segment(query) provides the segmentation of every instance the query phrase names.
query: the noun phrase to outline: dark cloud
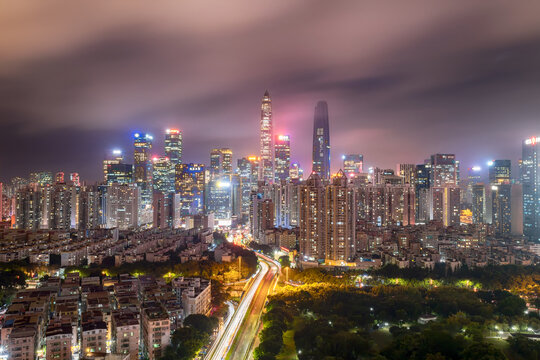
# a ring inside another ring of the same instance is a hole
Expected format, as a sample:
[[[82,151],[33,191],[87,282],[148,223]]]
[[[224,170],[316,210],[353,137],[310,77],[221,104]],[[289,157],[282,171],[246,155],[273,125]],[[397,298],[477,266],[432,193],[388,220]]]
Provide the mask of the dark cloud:
[[[180,127],[184,132],[186,161],[207,162],[210,149],[215,146],[231,146],[238,157],[258,152],[260,100],[266,87],[273,97],[276,132],[288,132],[292,137],[292,158],[309,171],[314,103],[323,98],[329,102],[333,168],[337,169],[343,152],[361,152],[369,165],[393,167],[400,162],[420,162],[434,152],[455,152],[466,166],[496,157],[518,160],[522,138],[540,133],[538,117],[540,110],[540,5],[527,2],[381,2],[275,1],[272,5],[241,1],[237,4],[212,2],[132,4],[123,3],[68,2],[59,0],[41,4],[5,3],[0,14],[0,144],[0,180],[41,169],[79,171],[88,180],[100,179],[100,162],[107,150],[118,146],[131,151],[130,136],[135,130],[152,132],[156,137],[155,153],[162,152],[161,134],[166,127]]]

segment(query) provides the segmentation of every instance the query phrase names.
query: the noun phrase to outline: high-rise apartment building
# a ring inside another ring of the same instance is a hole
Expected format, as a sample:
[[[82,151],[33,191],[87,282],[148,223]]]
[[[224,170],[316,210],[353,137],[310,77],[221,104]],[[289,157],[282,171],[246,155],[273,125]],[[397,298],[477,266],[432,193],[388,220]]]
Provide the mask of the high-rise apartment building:
[[[325,101],[319,101],[315,108],[314,120],[313,141],[312,166],[312,172],[318,174],[321,179],[330,179],[330,146],[329,123],[328,106]]]
[[[289,135],[276,135],[274,145],[275,150],[274,154],[275,168],[275,181],[277,182],[290,180],[290,139]]]
[[[317,260],[325,258],[325,248],[324,195],[325,195],[323,183],[319,175],[314,171],[306,181],[299,185],[298,202],[299,200],[299,249],[301,254],[308,260]]]
[[[529,238],[529,240],[539,242],[540,240],[540,151],[540,136],[538,137],[532,137],[523,141],[522,149],[521,177],[523,196],[523,234]]]
[[[31,173],[29,177],[30,183],[37,184],[41,186],[52,185],[53,183],[53,176],[52,172],[48,172],[45,171],[41,172],[35,172]]]
[[[268,91],[266,91],[263,97],[261,107],[260,132],[260,159],[259,180],[269,183],[272,183],[275,177],[274,174],[274,157],[273,134],[272,103],[272,101]]]
[[[346,174],[341,169],[331,180],[331,184],[325,187],[325,223],[324,227],[325,235],[325,255],[326,261],[346,262],[352,259],[355,254],[355,236],[356,228],[355,193],[352,189],[348,187]]]
[[[403,182],[406,184],[412,184],[412,185],[416,184],[417,168],[418,167],[414,164],[399,164],[398,166],[397,173],[399,176],[403,178]]]
[[[114,185],[107,186],[105,198],[105,214],[106,228],[117,228],[120,230],[126,230],[136,228],[138,224],[139,194],[139,188],[133,185],[124,185],[112,184]]]

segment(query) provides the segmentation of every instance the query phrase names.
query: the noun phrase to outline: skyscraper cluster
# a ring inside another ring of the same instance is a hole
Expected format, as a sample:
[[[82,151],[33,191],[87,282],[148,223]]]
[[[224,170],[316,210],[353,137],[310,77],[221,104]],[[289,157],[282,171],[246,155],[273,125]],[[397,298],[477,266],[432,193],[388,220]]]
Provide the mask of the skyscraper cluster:
[[[77,173],[33,172],[28,179],[14,178],[11,184],[3,184],[1,207],[2,219],[8,219],[13,227],[31,229],[73,229],[163,227],[186,226],[188,217],[207,215],[218,225],[248,224],[255,240],[269,244],[276,228],[297,232],[299,252],[308,259],[343,262],[354,258],[358,224],[365,223],[378,227],[397,226],[402,227],[432,223],[447,227],[471,224],[490,224],[492,233],[502,236],[518,236],[522,234],[530,240],[540,241],[540,172],[538,168],[538,150],[540,138],[532,137],[523,141],[519,176],[512,172],[512,162],[505,159],[491,160],[487,165],[487,173],[477,166],[470,168],[462,175],[456,155],[449,153],[433,154],[421,164],[399,163],[395,170],[365,166],[363,153],[354,152],[342,155],[342,169],[332,175],[330,159],[330,120],[328,104],[324,101],[316,102],[313,119],[312,170],[305,182],[300,164],[291,161],[291,137],[286,134],[274,134],[272,100],[267,90],[261,100],[259,153],[234,159],[232,148],[225,147],[210,149],[209,165],[183,162],[183,133],[176,129],[168,129],[163,133],[165,146],[163,154],[156,154],[152,135],[141,132],[133,133],[133,165],[126,161],[125,153],[116,148],[103,161],[103,180],[98,184],[88,185],[81,181]]]

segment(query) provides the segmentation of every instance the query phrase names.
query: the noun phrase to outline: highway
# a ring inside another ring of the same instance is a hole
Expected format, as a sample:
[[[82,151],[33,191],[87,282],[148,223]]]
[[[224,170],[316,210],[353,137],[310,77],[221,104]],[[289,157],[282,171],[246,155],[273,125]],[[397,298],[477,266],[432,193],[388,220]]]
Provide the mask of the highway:
[[[253,283],[245,294],[236,310],[208,352],[204,360],[221,360],[226,359],[235,360],[240,359],[244,360],[249,357],[253,341],[257,335],[260,314],[262,314],[268,293],[275,285],[275,281],[279,272],[278,266],[271,260],[264,256],[259,256],[260,264],[260,269],[256,274]]]

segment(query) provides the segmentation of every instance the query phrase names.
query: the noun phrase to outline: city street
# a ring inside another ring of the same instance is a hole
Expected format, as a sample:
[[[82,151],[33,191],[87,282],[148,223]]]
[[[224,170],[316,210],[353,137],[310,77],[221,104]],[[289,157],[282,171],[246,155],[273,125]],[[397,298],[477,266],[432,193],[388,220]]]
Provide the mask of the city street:
[[[244,296],[235,312],[223,331],[221,335],[214,343],[208,352],[205,360],[240,359],[247,359],[249,355],[253,341],[257,334],[259,318],[263,311],[267,296],[270,290],[274,286],[278,273],[278,267],[273,262],[266,260],[264,256],[259,256],[260,264],[260,268],[251,286]]]

